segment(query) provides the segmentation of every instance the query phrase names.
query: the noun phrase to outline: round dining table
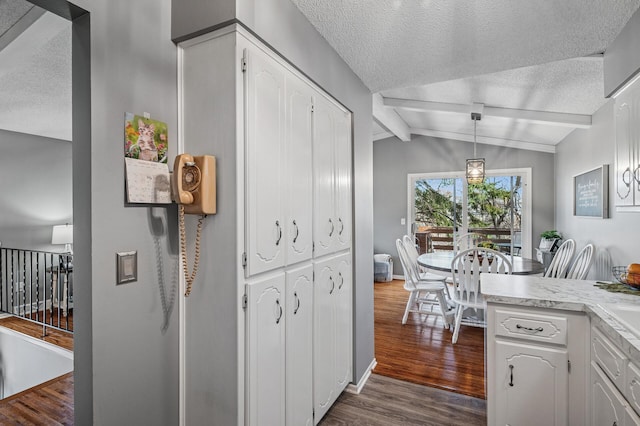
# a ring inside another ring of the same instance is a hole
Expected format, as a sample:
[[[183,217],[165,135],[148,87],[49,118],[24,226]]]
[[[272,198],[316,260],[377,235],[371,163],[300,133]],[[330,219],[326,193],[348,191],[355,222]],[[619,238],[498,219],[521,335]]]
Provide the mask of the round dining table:
[[[456,253],[453,251],[435,251],[437,252],[425,253],[420,255],[417,260],[417,263],[422,266],[429,269],[447,272],[451,272],[451,263]],[[512,263],[512,274],[517,275],[532,275],[539,274],[544,272],[544,265],[536,260],[535,259],[525,258],[518,256],[514,256],[506,255],[507,259]]]

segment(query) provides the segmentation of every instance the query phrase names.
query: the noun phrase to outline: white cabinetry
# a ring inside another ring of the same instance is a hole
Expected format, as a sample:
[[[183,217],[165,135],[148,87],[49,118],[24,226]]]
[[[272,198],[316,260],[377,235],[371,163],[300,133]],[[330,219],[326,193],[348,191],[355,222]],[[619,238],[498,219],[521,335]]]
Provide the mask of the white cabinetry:
[[[312,365],[313,277],[313,268],[310,263],[247,285],[247,372],[248,402],[247,425],[265,424],[282,425],[309,425],[313,423]]]
[[[247,275],[252,275],[309,259],[312,255],[312,225],[311,221],[312,203],[312,123],[313,93],[311,88],[259,49],[245,49],[244,58],[246,62],[245,81],[246,88],[247,202]]]
[[[566,348],[551,348],[536,344],[525,344],[512,342],[496,341],[496,348],[496,413],[495,424],[542,425],[562,425],[567,423],[568,415],[568,354]],[[539,407],[546,407],[542,411]]]
[[[640,210],[640,83],[636,82],[616,98],[615,107],[616,144],[615,151],[615,205],[619,207],[636,207]]]
[[[327,258],[314,263],[315,278],[314,297],[315,304],[314,315],[314,402],[316,423],[321,419],[347,385],[351,379],[351,319],[350,310],[351,302],[351,270],[350,253]]]
[[[284,424],[285,414],[285,299],[285,275],[281,273],[274,277],[247,285],[247,396],[248,400],[247,425],[268,424]]]
[[[187,323],[186,374],[195,385],[185,389],[185,405],[191,419],[187,424],[200,424],[217,412],[228,412],[235,404],[239,424],[306,425],[319,421],[323,414],[313,415],[317,389],[329,389],[323,408],[325,412],[352,378],[351,339],[351,120],[350,113],[288,63],[239,26],[232,26],[182,43],[180,51],[180,133],[187,149],[217,156],[218,215],[203,231],[211,236],[200,260],[207,272],[214,271],[216,289],[189,300],[186,316],[195,320]],[[323,284],[313,280],[314,262],[328,262],[336,288],[326,294],[319,291]],[[320,221],[332,225],[327,250],[314,254],[314,230]],[[202,326],[210,317],[229,318],[229,325],[221,322],[203,335]],[[238,377],[238,383],[228,384],[229,377]],[[235,317],[226,314],[234,309]]]
[[[286,305],[285,309],[286,333],[286,425],[312,426],[313,422],[313,376],[312,372],[313,348],[313,267],[310,263],[286,272]]]
[[[314,188],[314,222],[315,258],[351,247],[351,116],[332,101],[323,96],[317,96],[314,115],[315,120],[313,150]]]
[[[487,378],[488,424],[497,425],[549,425],[584,424],[586,416],[585,404],[586,398],[585,388],[587,371],[586,348],[588,329],[588,318],[583,314],[563,311],[507,306],[488,303],[487,342]]]
[[[616,345],[612,343],[610,339],[596,327],[591,328],[591,417],[593,426],[602,425],[610,425],[625,426],[640,425],[640,418],[636,412],[640,412],[640,405],[638,404],[639,370]]]

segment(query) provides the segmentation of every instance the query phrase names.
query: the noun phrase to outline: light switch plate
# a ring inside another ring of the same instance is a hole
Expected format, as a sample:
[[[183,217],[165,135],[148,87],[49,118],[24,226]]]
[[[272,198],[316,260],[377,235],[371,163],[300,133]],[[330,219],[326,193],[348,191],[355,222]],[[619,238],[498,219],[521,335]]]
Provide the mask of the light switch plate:
[[[116,253],[117,278],[116,283],[118,285],[127,283],[137,281],[137,251],[131,251],[127,252]]]

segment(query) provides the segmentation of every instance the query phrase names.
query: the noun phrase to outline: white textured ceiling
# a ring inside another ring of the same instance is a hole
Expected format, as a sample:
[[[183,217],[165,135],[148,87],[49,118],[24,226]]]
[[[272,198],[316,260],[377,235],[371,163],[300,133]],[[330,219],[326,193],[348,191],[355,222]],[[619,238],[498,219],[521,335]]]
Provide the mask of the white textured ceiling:
[[[0,52],[0,129],[71,141],[71,26],[70,22],[51,13],[42,14],[32,23],[25,24],[24,21],[34,6],[27,2],[14,0],[10,1],[0,0],[0,46],[3,38],[11,36],[10,42]],[[13,30],[22,26],[17,34]]]
[[[335,0],[330,2],[318,0],[292,0],[329,43],[373,92],[388,98],[466,105],[481,103],[486,106],[527,111],[590,115],[605,103],[601,56],[587,57],[604,51],[640,5],[640,0],[560,0],[556,1],[492,0],[439,1],[433,0]],[[554,146],[568,135],[574,128],[484,115],[478,126],[478,142],[489,143],[553,152]],[[473,124],[468,114],[411,110],[385,106],[410,133],[473,140]],[[375,122],[373,135],[389,135],[388,128]]]

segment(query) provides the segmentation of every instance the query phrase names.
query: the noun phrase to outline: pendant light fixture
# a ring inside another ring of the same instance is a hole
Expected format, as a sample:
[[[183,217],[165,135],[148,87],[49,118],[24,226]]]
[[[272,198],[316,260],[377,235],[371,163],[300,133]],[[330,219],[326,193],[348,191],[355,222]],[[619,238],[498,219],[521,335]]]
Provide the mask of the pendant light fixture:
[[[485,177],[485,158],[477,158],[476,150],[477,138],[477,121],[481,120],[482,114],[481,112],[471,111],[471,118],[474,122],[474,158],[466,160],[466,179],[469,184],[478,184],[483,182]]]

